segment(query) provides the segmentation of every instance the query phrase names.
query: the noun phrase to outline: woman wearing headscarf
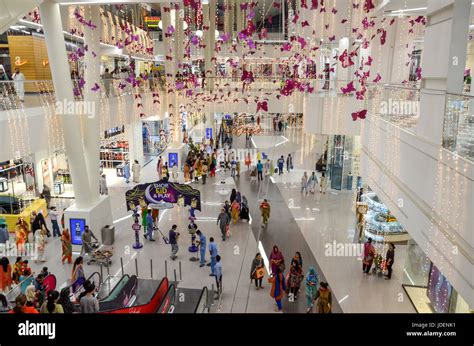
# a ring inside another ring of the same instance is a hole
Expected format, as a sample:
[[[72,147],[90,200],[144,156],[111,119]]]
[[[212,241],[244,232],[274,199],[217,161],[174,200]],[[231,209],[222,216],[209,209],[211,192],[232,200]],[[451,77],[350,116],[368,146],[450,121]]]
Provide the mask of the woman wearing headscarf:
[[[295,256],[292,261],[291,263],[289,277],[289,293],[293,295],[294,299],[298,299],[297,298],[301,283],[303,279],[303,273],[302,268],[299,261]]]
[[[273,245],[273,250],[270,256],[270,264],[272,272],[272,275],[276,273],[278,268],[280,268],[280,273],[283,273],[285,269],[284,257],[278,247],[279,246]]]
[[[276,304],[276,308],[275,311],[278,312],[282,312],[282,307],[281,300],[283,296],[283,292],[287,291],[286,290],[286,285],[284,276],[282,272],[279,267],[277,267],[275,273],[268,280],[269,283],[271,283],[272,287],[271,286],[270,296],[275,299]]]
[[[319,278],[317,273],[314,267],[310,267],[308,268],[308,272],[306,275],[305,281],[306,291],[307,309],[307,313],[308,313],[312,310],[315,298],[316,298],[317,290],[318,290]]]
[[[12,268],[7,257],[2,257],[1,261],[0,262],[0,292],[2,291],[7,292],[10,290],[12,283]]]
[[[237,192],[235,188],[233,189],[232,189],[230,197],[230,203],[232,204],[236,198],[237,194]]]
[[[62,250],[62,261],[63,265],[66,258],[68,262],[70,265],[72,262],[72,246],[71,241],[70,234],[68,229],[64,229],[61,236]]]
[[[264,274],[264,263],[260,253],[257,253],[252,263],[250,275],[251,280],[255,280],[255,285],[257,290],[263,288],[262,283],[263,278]]]
[[[74,312],[74,306],[70,299],[70,287],[66,287],[61,290],[59,298],[57,302],[57,303],[61,305],[65,314],[69,314]]]
[[[332,293],[328,286],[329,285],[325,282],[321,282],[320,287],[318,291],[316,296],[317,306],[318,313],[331,313],[332,303]]]
[[[240,219],[245,220],[249,220],[249,213],[248,202],[245,196],[242,196],[241,208],[240,215]]]
[[[23,274],[23,264],[22,257],[17,257],[14,266],[13,264],[12,275],[12,281],[16,284],[17,284],[21,281],[21,277]]]
[[[240,192],[238,191],[236,195],[235,200],[238,201],[236,202],[240,204],[242,201],[242,197]]]
[[[233,223],[236,224],[238,220],[240,212],[240,204],[236,201],[238,200],[234,200],[234,201],[231,206],[231,215]]]

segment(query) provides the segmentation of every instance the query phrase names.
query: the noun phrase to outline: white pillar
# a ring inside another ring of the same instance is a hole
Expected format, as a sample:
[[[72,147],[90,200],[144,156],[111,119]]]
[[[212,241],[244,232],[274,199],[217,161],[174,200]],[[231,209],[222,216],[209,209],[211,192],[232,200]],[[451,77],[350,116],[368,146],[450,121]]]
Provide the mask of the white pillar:
[[[67,52],[66,51],[60,14],[59,3],[46,0],[40,6],[40,10],[48,55],[57,100],[61,102],[74,102],[73,87],[70,75]],[[61,117],[61,123],[64,136],[66,152],[68,159],[75,197],[75,202],[78,207],[86,207],[92,203],[91,198],[90,187],[85,162],[83,150],[79,119],[78,115],[70,114],[63,114]]]
[[[93,115],[86,115],[84,118],[84,152],[90,187],[91,195],[91,199],[94,203],[99,201],[99,176],[100,158],[99,154],[100,142],[100,101],[100,92],[95,92],[91,90],[95,83],[100,84],[100,45],[101,25],[99,9],[99,5],[85,6],[85,13],[84,17],[86,21],[90,21],[97,26],[95,30],[88,27],[84,26],[84,44],[88,46],[88,50],[85,54],[84,60],[85,64],[84,75],[85,82],[84,95],[84,101],[92,106],[94,110]],[[94,57],[93,52],[97,55]]]
[[[422,85],[420,99],[420,119],[416,130],[418,135],[437,145],[441,144],[445,111],[446,92],[462,94],[464,70],[466,62],[467,47],[470,21],[471,0],[452,0],[446,1],[428,0],[427,21],[422,62]]]

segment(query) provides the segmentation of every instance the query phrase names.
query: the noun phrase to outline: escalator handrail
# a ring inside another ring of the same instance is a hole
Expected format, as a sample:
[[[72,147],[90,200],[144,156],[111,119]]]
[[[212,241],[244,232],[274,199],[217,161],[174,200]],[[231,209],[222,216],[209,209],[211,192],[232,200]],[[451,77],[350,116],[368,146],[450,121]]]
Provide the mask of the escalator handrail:
[[[130,296],[135,296],[136,294],[137,289],[138,285],[138,279],[136,275],[131,275],[133,276],[130,276],[125,285],[124,285],[116,296],[114,300],[110,301],[100,301],[99,303],[100,311],[103,312],[110,312],[118,309],[114,308],[105,308],[104,310],[104,306],[106,307],[112,305],[114,305],[114,303],[119,302],[124,298],[123,294],[126,288],[129,289]],[[119,308],[119,309],[126,308],[130,308],[130,306],[125,306],[127,307],[123,307]]]
[[[109,300],[112,295],[116,293],[115,291],[119,288],[123,281],[125,280],[129,281],[130,277],[128,274],[124,274],[117,283],[112,289],[106,297],[102,299],[100,299],[100,302],[104,302]],[[118,295],[119,294],[115,295],[118,296]]]
[[[130,312],[126,310],[136,309],[140,307],[146,306],[152,302],[156,295],[160,290],[162,286],[162,285],[166,284],[168,288],[169,286],[169,281],[167,277],[164,277],[161,281],[148,303],[132,306],[134,307],[126,307],[115,310],[103,312],[106,313],[125,313]],[[161,300],[159,304],[158,306],[162,305],[161,304]]]
[[[167,296],[168,298],[169,293],[175,290],[176,288],[175,284],[170,284],[167,291],[164,296],[162,301],[161,302],[157,311],[157,312],[161,311],[164,306],[162,305],[165,303]]]
[[[206,292],[206,302],[205,306],[207,306],[208,289],[207,286],[204,286],[202,290],[199,298],[193,313],[195,314],[198,313],[197,310],[200,305],[201,301],[203,298],[204,293]]]

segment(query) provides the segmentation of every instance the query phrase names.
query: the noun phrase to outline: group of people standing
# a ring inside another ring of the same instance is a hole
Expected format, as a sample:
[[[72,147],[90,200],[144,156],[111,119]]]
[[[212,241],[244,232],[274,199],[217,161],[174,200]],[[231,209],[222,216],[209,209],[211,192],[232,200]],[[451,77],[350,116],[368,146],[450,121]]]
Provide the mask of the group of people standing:
[[[278,246],[274,245],[269,260],[271,274],[268,281],[271,285],[270,295],[275,301],[276,305],[275,312],[282,312],[282,299],[287,293],[289,302],[293,303],[298,297],[302,283],[304,282],[305,288],[305,293],[308,313],[312,311],[315,304],[317,308],[318,313],[331,313],[332,293],[326,282],[319,282],[319,277],[314,267],[309,267],[305,275],[303,271],[303,260],[300,252],[296,252],[290,263],[289,272],[285,275],[286,266],[284,257]],[[262,283],[265,273],[265,269],[263,259],[260,253],[257,253],[252,263],[250,275],[251,280],[254,280],[257,291],[263,288]]]
[[[318,183],[318,177],[317,177],[315,172],[312,172],[311,176],[308,177],[307,172],[304,172],[304,173],[301,179],[301,193],[306,193],[304,194],[308,195],[308,193],[314,194],[316,190],[317,187],[319,187],[319,191],[321,194],[325,194],[327,189],[327,179],[324,172],[323,172],[321,177]]]

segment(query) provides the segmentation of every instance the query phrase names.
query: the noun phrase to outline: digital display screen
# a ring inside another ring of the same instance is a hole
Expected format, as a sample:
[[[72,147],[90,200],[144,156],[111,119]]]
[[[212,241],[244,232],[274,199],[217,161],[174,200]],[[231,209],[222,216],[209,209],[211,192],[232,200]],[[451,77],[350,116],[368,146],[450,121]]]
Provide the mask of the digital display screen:
[[[71,243],[74,245],[82,245],[82,234],[84,231],[86,223],[85,219],[70,219],[70,223]]]

